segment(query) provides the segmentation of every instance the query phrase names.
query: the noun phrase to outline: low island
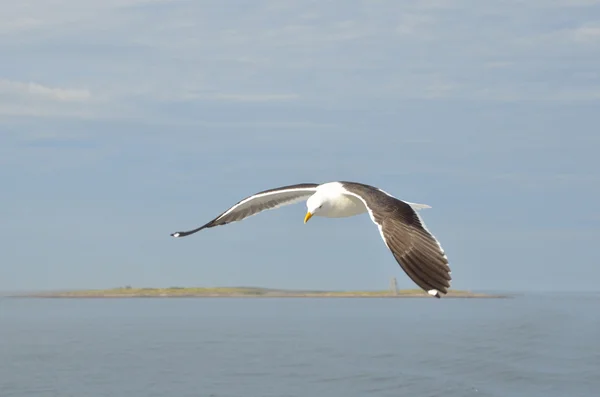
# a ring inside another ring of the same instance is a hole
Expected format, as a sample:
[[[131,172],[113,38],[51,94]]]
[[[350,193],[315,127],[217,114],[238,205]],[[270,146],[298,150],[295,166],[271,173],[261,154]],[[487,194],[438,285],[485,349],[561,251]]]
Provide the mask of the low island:
[[[134,288],[130,286],[107,289],[77,290],[31,293],[22,296],[44,298],[139,298],[212,297],[240,297],[267,298],[271,297],[280,298],[399,298],[432,298],[426,292],[418,289],[398,290],[352,291],[285,290],[255,287],[180,287],[158,288]],[[505,295],[478,293],[460,290],[450,290],[444,298],[504,298],[509,297]]]

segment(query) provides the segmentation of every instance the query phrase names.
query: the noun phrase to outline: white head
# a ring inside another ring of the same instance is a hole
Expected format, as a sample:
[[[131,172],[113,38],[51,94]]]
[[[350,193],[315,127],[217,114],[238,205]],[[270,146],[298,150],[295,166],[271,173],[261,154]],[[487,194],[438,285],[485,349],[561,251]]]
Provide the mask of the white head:
[[[329,204],[326,195],[322,194],[322,192],[318,191],[313,195],[309,197],[306,203],[307,207],[307,213],[303,222],[306,223],[312,216],[317,215],[327,209]]]

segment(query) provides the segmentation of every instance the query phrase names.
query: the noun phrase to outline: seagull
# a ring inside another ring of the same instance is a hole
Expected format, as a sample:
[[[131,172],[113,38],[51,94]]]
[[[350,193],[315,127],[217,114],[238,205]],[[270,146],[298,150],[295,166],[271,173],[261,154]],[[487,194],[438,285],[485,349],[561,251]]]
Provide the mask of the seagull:
[[[430,295],[439,299],[441,294],[447,294],[451,279],[451,271],[446,254],[438,241],[428,230],[417,211],[431,207],[425,204],[420,204],[403,201],[376,187],[356,182],[336,181],[319,184],[315,183],[301,183],[262,191],[243,199],[209,222],[193,230],[172,233],[171,236],[177,238],[191,235],[201,230],[240,221],[263,211],[277,208],[306,200],[307,212],[304,219],[304,224],[314,216],[333,218],[349,217],[367,213],[375,224],[385,244],[400,266],[413,282]]]

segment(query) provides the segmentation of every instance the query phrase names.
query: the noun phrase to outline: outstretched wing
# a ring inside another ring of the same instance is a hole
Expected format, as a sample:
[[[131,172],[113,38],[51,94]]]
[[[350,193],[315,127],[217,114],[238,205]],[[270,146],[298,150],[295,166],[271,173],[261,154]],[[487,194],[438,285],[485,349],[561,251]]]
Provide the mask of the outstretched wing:
[[[172,233],[171,236],[176,237],[183,237],[197,232],[205,228],[209,228],[224,225],[233,222],[240,221],[246,218],[264,211],[295,203],[307,198],[314,194],[318,185],[313,183],[303,183],[266,190],[255,194],[240,201],[214,219],[204,225],[192,230]]]
[[[344,181],[343,186],[349,194],[361,199],[367,208],[371,218],[378,227],[383,240],[403,270],[418,286],[439,299],[439,293],[446,294],[451,283],[451,270],[445,253],[438,241],[428,230],[418,213],[411,204],[400,200],[372,186]],[[428,208],[423,205],[416,208]]]

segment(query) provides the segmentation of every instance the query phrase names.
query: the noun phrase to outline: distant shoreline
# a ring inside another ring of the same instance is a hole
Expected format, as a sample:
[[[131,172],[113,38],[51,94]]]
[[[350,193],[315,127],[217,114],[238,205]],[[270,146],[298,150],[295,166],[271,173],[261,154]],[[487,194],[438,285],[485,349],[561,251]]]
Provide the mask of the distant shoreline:
[[[408,290],[399,290],[395,293],[390,290],[368,291],[323,291],[274,289],[251,287],[182,287],[160,288],[138,288],[125,287],[121,288],[63,291],[16,294],[10,296],[15,297],[44,298],[432,298],[424,291],[414,289]],[[511,296],[503,294],[488,294],[457,290],[450,290],[444,298],[507,298]]]

